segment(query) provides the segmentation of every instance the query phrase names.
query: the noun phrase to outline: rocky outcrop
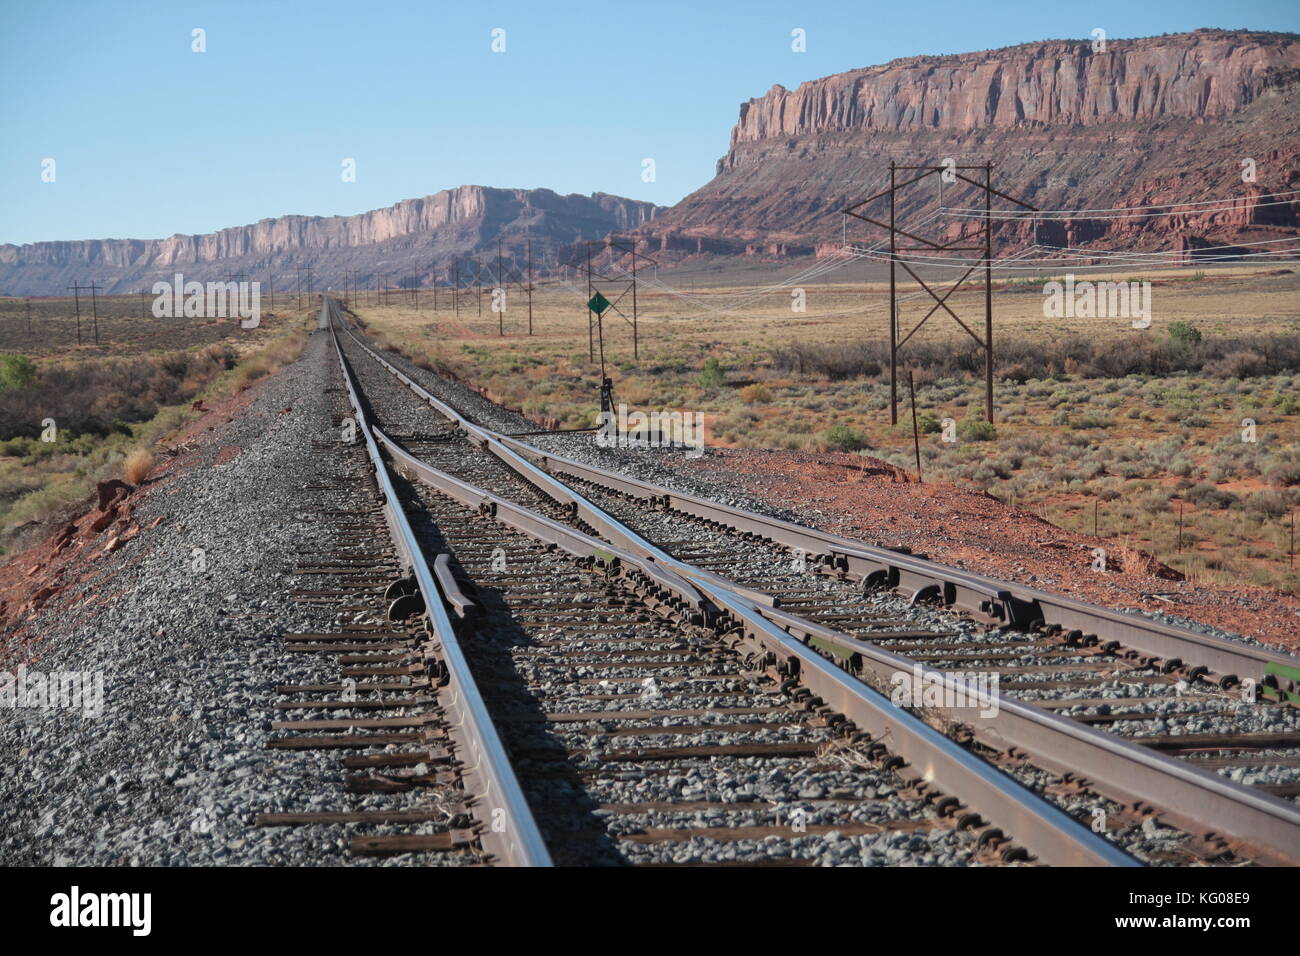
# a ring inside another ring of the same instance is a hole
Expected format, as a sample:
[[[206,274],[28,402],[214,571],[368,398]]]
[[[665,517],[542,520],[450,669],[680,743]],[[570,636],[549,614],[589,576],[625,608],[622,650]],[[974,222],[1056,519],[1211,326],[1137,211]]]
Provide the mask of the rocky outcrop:
[[[991,51],[939,57],[915,57],[810,81],[791,91],[779,86],[741,106],[728,153],[718,162],[716,178],[640,231],[647,249],[702,255],[721,240],[736,254],[777,257],[840,249],[842,240],[840,209],[888,184],[888,163],[938,163],[948,157],[970,164],[994,163],[994,185],[1042,208],[1077,209],[1202,201],[1236,195],[1234,208],[1203,214],[1192,205],[1177,216],[1108,221],[1082,220],[1040,226],[1039,240],[1173,248],[1181,235],[1214,244],[1295,234],[1300,203],[1260,201],[1260,195],[1300,187],[1300,36],[1202,29],[1188,34],[1108,42],[1104,52],[1094,52],[1090,41],[1046,41]],[[900,194],[899,216],[914,219],[939,209],[937,185]],[[1004,252],[1032,241],[1035,226],[1011,224],[999,231]],[[1255,182],[1242,182],[1242,162],[1254,160]],[[959,189],[948,191],[948,205],[964,205]],[[948,221],[939,227],[954,235],[962,224]]]
[[[1287,37],[1219,31],[1202,31],[1190,35],[1107,42],[1104,52],[1094,52],[1091,41],[1049,41],[956,56],[907,58],[806,83],[793,92],[776,85],[763,97],[742,104],[731,147],[745,143],[862,128],[880,132],[943,130],[1007,129],[1035,125],[1088,126],[1181,119],[1211,120],[1230,116],[1255,101],[1284,71],[1300,69],[1300,43]]]
[[[299,267],[312,267],[315,287],[342,288],[353,270],[365,286],[386,273],[389,284],[414,274],[425,285],[463,259],[465,271],[472,271],[471,258],[494,261],[498,236],[511,265],[522,265],[527,237],[533,240],[535,262],[544,266],[563,244],[629,230],[652,221],[659,210],[654,204],[605,194],[562,196],[545,189],[529,190],[464,186],[353,216],[315,217],[291,215],[204,235],[179,235],[157,240],[89,240],[0,246],[0,289],[9,294],[62,294],[71,281],[98,282],[110,292],[129,292],[182,271],[195,280],[222,278],[228,273],[245,273],[250,280],[275,276],[279,289],[294,285]]]

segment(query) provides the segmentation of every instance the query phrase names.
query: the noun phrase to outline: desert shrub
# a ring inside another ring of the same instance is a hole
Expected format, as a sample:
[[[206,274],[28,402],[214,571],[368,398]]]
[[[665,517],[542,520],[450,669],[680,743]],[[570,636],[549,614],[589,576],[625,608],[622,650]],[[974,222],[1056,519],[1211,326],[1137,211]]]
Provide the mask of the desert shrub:
[[[762,384],[756,383],[743,387],[739,392],[741,400],[747,404],[764,404],[772,402],[771,392]]]
[[[831,450],[848,452],[862,449],[867,447],[867,438],[863,433],[850,426],[842,424],[833,425],[822,431],[821,438],[824,444]]]
[[[188,403],[197,397],[200,389],[236,364],[236,352],[228,346],[216,345],[199,350],[173,353],[147,358],[97,360],[43,366],[38,377],[24,388],[0,390],[0,439],[18,436],[39,437],[42,418],[55,418],[61,433],[107,435],[120,431],[123,425],[151,420],[161,407]]]
[[[0,359],[0,391],[23,389],[36,380],[36,366],[30,359],[23,355],[17,354],[1,354]]]
[[[930,415],[922,414],[917,417],[917,428],[919,433],[926,434],[938,433],[941,429],[941,420]]]
[[[1188,489],[1184,494],[1185,499],[1203,508],[1223,509],[1229,507],[1238,501],[1237,496],[1229,492],[1218,489],[1208,483],[1199,483]]]
[[[989,441],[996,438],[996,426],[992,423],[976,418],[966,418],[957,424],[957,436],[964,441]]]
[[[1269,374],[1271,366],[1267,358],[1259,352],[1252,349],[1244,349],[1231,352],[1207,364],[1204,369],[1207,374],[1218,377],[1248,378]]]
[[[1280,413],[1284,415],[1292,415],[1300,413],[1300,398],[1292,394],[1280,395],[1274,403]]]
[[[1268,466],[1263,473],[1265,478],[1272,486],[1285,487],[1300,485],[1300,461],[1283,461]]]
[[[1170,324],[1168,328],[1168,333],[1170,340],[1180,345],[1188,346],[1197,344],[1202,341],[1202,334],[1195,326],[1188,322],[1178,321]]]
[[[1114,427],[1114,422],[1107,416],[1097,413],[1086,413],[1069,418],[1068,426],[1073,429],[1093,429]]]
[[[1100,339],[1074,334],[1050,341],[1010,340],[997,345],[1002,377],[1029,383],[1026,394],[1039,398],[1051,393],[1048,381],[1066,372],[1088,378],[1123,378],[1135,375],[1163,377],[1181,372],[1202,373],[1218,378],[1238,378],[1300,371],[1300,333],[1258,334],[1204,338],[1192,325],[1180,323],[1192,331],[1172,333],[1179,337],[1162,339],[1150,333]],[[771,355],[773,368],[800,376],[837,380],[888,375],[888,342],[874,342],[829,344],[797,343],[776,348]],[[966,379],[983,373],[983,357],[977,350],[955,349],[945,342],[913,342],[908,345],[908,362],[915,372],[918,386],[928,377]],[[1069,400],[1068,392],[1060,402]]]
[[[711,356],[704,363],[699,374],[698,381],[700,386],[707,389],[717,388],[723,385],[725,377],[723,370],[717,358]]]
[[[1279,517],[1285,514],[1289,509],[1290,504],[1284,492],[1273,490],[1267,490],[1250,494],[1243,499],[1243,505],[1248,513],[1269,517]]]
[[[132,484],[138,485],[145,479],[154,465],[154,457],[148,449],[142,448],[136,448],[126,458],[124,464],[124,474],[127,481]]]

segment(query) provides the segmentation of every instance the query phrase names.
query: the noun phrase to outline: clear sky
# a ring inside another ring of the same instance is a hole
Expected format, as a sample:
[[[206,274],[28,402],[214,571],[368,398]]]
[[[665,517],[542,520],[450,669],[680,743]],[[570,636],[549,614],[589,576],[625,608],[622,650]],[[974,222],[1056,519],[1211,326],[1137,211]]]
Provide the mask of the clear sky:
[[[1114,39],[1180,32],[1204,26],[1300,31],[1300,4],[1293,0],[1056,3],[697,0],[478,2],[390,2],[386,0],[211,2],[0,0],[0,243],[89,238],[152,238],[206,232],[285,214],[351,214],[463,184],[550,188],[562,193],[603,191],[669,205],[710,180],[742,102],[769,89],[904,56],[964,52],[1048,38],[1086,37],[1098,26]],[[792,51],[791,30],[806,30],[806,53]],[[194,28],[206,31],[206,53],[191,52]],[[505,29],[505,52],[491,51],[493,28]],[[55,182],[42,182],[42,160],[55,159]],[[356,182],[342,182],[342,163],[356,161]],[[655,160],[655,182],[641,178],[645,158]]]

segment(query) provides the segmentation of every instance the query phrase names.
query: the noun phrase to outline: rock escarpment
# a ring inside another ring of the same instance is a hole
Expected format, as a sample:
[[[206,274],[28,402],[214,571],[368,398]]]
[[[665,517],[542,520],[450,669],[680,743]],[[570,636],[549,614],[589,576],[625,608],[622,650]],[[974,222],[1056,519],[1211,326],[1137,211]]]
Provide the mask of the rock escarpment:
[[[544,266],[563,244],[632,229],[650,222],[660,209],[653,204],[605,194],[561,196],[549,190],[498,189],[479,186],[464,186],[353,216],[317,217],[290,215],[203,235],[179,235],[157,240],[105,239],[0,246],[0,289],[9,294],[63,294],[71,281],[97,282],[110,293],[135,291],[157,280],[170,280],[177,270],[200,281],[243,272],[250,281],[274,276],[278,289],[293,287],[299,268],[312,267],[314,288],[343,288],[354,270],[359,285],[372,286],[376,278],[392,287],[414,275],[427,286],[436,272],[442,282],[457,261],[468,275],[476,272],[471,260],[478,259],[485,277],[494,271],[497,238],[501,237],[505,256],[514,267],[523,268],[526,237],[533,237],[535,261]]]
[[[995,163],[994,185],[1045,209],[1088,209],[1239,198],[1233,208],[1140,219],[1074,221],[1040,226],[1039,241],[1161,248],[1256,240],[1296,234],[1300,202],[1260,200],[1260,195],[1300,188],[1300,36],[1203,29],[1189,34],[1108,42],[1104,52],[1093,52],[1090,40],[1037,42],[995,51],[905,59],[807,82],[792,91],[779,86],[744,104],[714,179],[641,230],[649,250],[782,256],[841,246],[840,209],[888,184],[888,161],[904,163]],[[900,195],[899,216],[916,219],[940,206],[936,184]],[[1031,241],[1034,227],[1012,225],[999,233],[1007,249]],[[967,205],[959,191],[949,191],[947,205]],[[1241,178],[1247,161],[1253,161],[1254,183]],[[940,228],[952,235],[961,225],[945,221]]]

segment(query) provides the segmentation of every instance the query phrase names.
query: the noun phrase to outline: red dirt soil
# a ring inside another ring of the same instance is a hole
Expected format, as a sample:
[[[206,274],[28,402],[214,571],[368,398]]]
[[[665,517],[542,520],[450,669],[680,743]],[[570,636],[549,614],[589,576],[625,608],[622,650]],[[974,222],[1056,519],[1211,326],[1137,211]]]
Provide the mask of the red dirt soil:
[[[921,483],[888,463],[860,455],[726,449],[691,464],[720,472],[755,498],[779,508],[796,510],[825,530],[884,546],[905,546],[947,565],[1064,594],[1111,608],[1132,607],[1181,616],[1255,638],[1291,652],[1300,649],[1300,598],[1267,588],[1245,584],[1231,588],[1189,583],[1146,553],[1126,548],[1116,538],[1097,538],[1064,530],[1032,513],[1001,502],[981,492],[940,482]],[[1108,572],[1092,571],[1093,548],[1106,549]]]
[[[1190,584],[1143,552],[1125,548],[1114,539],[1100,539],[1063,530],[1029,512],[1009,506],[981,492],[942,483],[917,483],[901,470],[877,459],[838,453],[813,454],[747,449],[723,449],[688,466],[714,469],[754,497],[776,507],[800,511],[826,530],[885,546],[904,545],[945,564],[1070,595],[1108,607],[1134,607],[1175,614],[1259,639],[1292,652],[1300,648],[1300,599],[1265,587],[1243,585],[1233,589]],[[145,484],[101,509],[95,505],[46,540],[0,564],[0,661],[38,659],[40,635],[29,627],[36,609],[61,600],[64,590],[98,572],[94,561],[115,550],[148,547],[148,532],[158,521],[143,527],[132,516],[143,500],[185,469],[223,463],[239,455],[239,447],[204,441],[209,430],[240,415],[256,394],[259,382],[210,409],[171,439]],[[1106,548],[1110,571],[1092,572],[1092,548]],[[108,582],[101,579],[91,601],[108,601]]]
[[[70,589],[101,571],[96,562],[105,555],[125,549],[139,551],[141,557],[148,546],[149,532],[163,521],[161,517],[142,523],[133,516],[145,499],[186,469],[225,463],[237,457],[243,449],[230,445],[216,446],[205,439],[211,430],[243,413],[263,382],[256,382],[211,408],[195,406],[203,414],[155,449],[157,464],[138,488],[116,480],[101,482],[98,499],[90,499],[89,509],[64,525],[52,536],[11,557],[0,568],[0,666],[39,661],[41,634],[31,626],[36,613],[47,605],[58,605]],[[112,601],[111,582],[100,577],[93,592],[76,605],[79,614],[92,610],[91,605]]]

